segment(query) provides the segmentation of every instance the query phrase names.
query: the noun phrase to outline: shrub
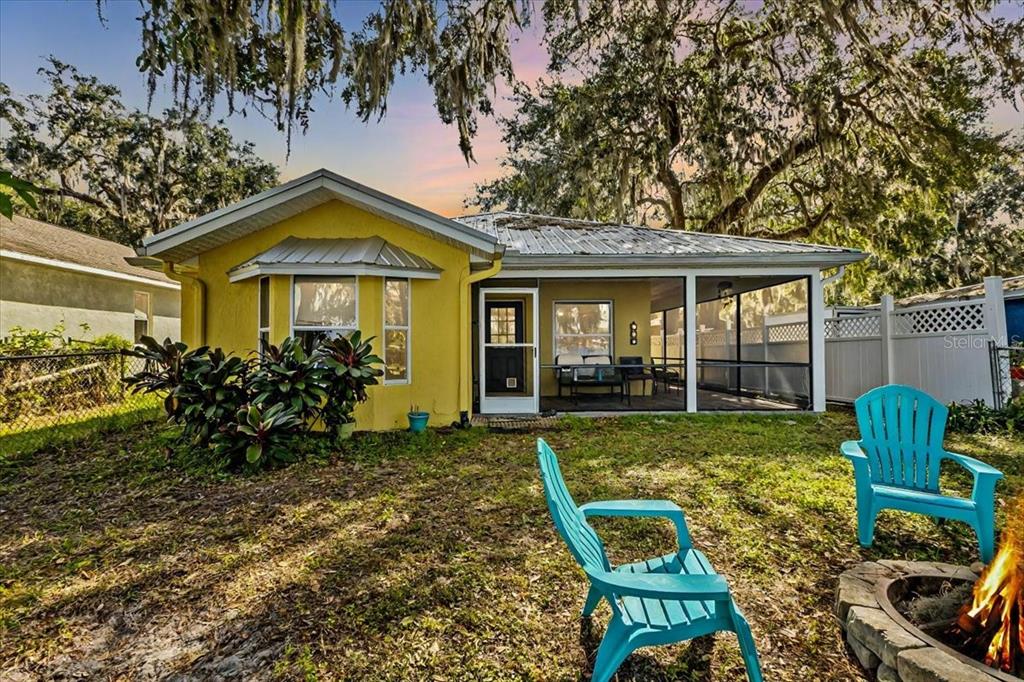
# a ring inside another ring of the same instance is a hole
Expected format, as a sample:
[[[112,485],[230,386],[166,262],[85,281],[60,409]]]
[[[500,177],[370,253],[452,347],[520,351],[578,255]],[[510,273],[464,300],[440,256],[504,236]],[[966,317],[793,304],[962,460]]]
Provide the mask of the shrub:
[[[225,425],[213,435],[211,442],[214,454],[223,459],[225,465],[236,468],[244,464],[253,467],[260,467],[272,463],[289,463],[298,460],[291,447],[291,438],[302,425],[300,417],[284,403],[276,403],[265,409],[258,405],[247,405],[238,410],[233,421]]]
[[[356,403],[366,400],[366,386],[375,384],[382,371],[374,366],[382,361],[371,352],[370,339],[363,341],[358,330],[349,338],[337,338],[321,344],[307,355],[298,338],[288,338],[279,346],[268,345],[262,349],[258,362],[226,354],[222,349],[198,348],[190,351],[185,344],[166,339],[162,344],[147,336],[130,354],[146,360],[147,369],[127,379],[134,392],[165,394],[164,407],[169,422],[182,426],[182,439],[196,445],[209,447],[218,461],[233,468],[244,466],[258,467],[295,460],[294,437],[320,419],[332,431],[349,422]]]
[[[965,433],[979,433],[1024,432],[1024,396],[1019,396],[1009,402],[1005,408],[998,410],[988,406],[983,400],[977,399],[968,403],[953,403],[949,405],[949,417],[947,425],[950,431]]]
[[[378,384],[378,378],[384,373],[376,365],[382,364],[382,360],[372,353],[371,341],[374,337],[362,340],[360,331],[356,331],[349,337],[338,337],[322,342],[315,352],[321,359],[329,374],[327,384],[328,396],[322,412],[322,417],[326,426],[333,431],[338,429],[341,425],[352,421],[351,415],[356,405],[367,400],[366,386]]]
[[[282,342],[281,346],[266,345],[261,352],[259,368],[252,373],[248,389],[253,396],[251,401],[256,405],[287,405],[294,411],[301,421],[311,424],[315,421],[328,394],[328,370],[320,363],[315,355],[306,353],[299,337],[290,337]]]

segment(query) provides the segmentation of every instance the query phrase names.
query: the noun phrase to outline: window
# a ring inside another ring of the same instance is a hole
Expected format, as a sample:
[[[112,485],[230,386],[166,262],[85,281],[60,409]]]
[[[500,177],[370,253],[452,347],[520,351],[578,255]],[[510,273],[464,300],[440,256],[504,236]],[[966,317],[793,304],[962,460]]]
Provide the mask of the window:
[[[339,277],[295,276],[293,286],[293,310],[292,331],[293,335],[302,339],[305,346],[309,351],[318,340],[332,336],[347,335],[356,330],[358,324],[357,283],[356,277]]]
[[[612,302],[555,302],[554,307],[554,354],[559,355],[565,353],[574,352],[586,355],[612,355]]]
[[[138,343],[143,335],[150,335],[150,323],[151,311],[150,294],[146,292],[140,292],[136,291],[134,294],[134,339]]]
[[[406,279],[387,279],[384,284],[384,324],[385,366],[384,383],[408,383],[410,378],[410,281]]]
[[[262,351],[270,342],[270,278],[266,276],[259,278],[258,297],[258,350]]]
[[[489,325],[489,333],[488,343],[497,344],[517,344],[517,317],[518,308],[513,305],[500,306],[496,305],[490,308]]]

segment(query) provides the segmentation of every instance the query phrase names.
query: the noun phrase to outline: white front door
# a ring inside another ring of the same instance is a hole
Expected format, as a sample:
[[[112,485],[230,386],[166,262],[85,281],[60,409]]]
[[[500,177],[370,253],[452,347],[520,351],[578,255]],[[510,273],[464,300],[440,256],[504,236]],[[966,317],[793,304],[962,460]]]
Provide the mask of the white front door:
[[[539,411],[539,355],[537,345],[539,323],[536,288],[499,288],[495,289],[482,289],[479,302],[480,372],[480,411],[484,414],[510,414],[519,413],[534,414]]]

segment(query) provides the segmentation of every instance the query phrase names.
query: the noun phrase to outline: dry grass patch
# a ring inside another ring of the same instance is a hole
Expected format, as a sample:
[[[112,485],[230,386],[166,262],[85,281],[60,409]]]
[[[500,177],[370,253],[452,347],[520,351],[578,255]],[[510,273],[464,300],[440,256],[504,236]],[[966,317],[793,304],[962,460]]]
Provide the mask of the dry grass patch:
[[[434,432],[418,437],[400,433],[361,436],[338,452],[282,470],[249,477],[223,477],[168,461],[159,427],[105,434],[5,462],[0,473],[0,677],[46,678],[72,674],[110,678],[240,674],[246,678],[369,679],[585,679],[607,615],[602,610],[589,629],[577,617],[587,587],[548,519],[536,471],[533,439],[542,434],[559,454],[569,487],[580,502],[592,499],[666,497],[685,508],[695,541],[729,580],[751,622],[768,680],[850,680],[861,675],[844,651],[830,612],[836,578],[848,565],[866,558],[940,559],[965,564],[977,557],[972,535],[960,525],[890,512],[882,513],[875,548],[864,552],[856,544],[852,473],[836,447],[855,430],[845,413],[820,417],[682,416],[563,421],[558,429],[539,433]],[[693,643],[637,652],[622,669],[620,680],[737,680],[743,670],[734,637],[722,635]],[[597,520],[614,560],[625,561],[665,552],[674,539],[670,527],[660,521]],[[954,439],[954,446],[1002,468],[1009,476],[999,489],[1000,500],[1024,489],[1024,441],[994,437]],[[971,482],[958,474],[949,485],[965,491]]]

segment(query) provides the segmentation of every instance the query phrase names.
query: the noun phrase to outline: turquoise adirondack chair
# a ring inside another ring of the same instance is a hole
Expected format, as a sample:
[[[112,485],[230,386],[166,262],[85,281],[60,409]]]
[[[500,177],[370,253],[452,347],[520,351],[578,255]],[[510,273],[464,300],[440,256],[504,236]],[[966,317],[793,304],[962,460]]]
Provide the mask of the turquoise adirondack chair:
[[[612,617],[597,653],[591,682],[607,682],[630,653],[639,647],[676,643],[718,631],[734,631],[737,635],[750,682],[762,682],[762,677],[754,641],[748,623],[733,601],[726,580],[716,573],[704,555],[693,548],[682,510],[670,501],[625,500],[594,502],[578,507],[567,490],[555,454],[543,439],[538,439],[537,448],[546,499],[557,530],[590,581],[590,590],[583,609],[583,617],[589,617],[603,598],[611,606]],[[674,522],[678,540],[678,551],[664,556],[612,568],[599,537],[587,522],[589,516],[664,517]]]
[[[977,534],[982,562],[990,563],[994,552],[994,488],[1003,474],[995,468],[967,456],[946,451],[943,446],[948,409],[926,393],[905,385],[887,385],[869,391],[855,401],[856,416],[861,435],[861,441],[845,441],[840,450],[853,463],[856,485],[859,542],[864,548],[872,545],[876,515],[883,509],[894,509],[967,522]],[[974,481],[971,499],[943,495],[940,491],[939,473],[942,460],[955,461],[973,474]]]

